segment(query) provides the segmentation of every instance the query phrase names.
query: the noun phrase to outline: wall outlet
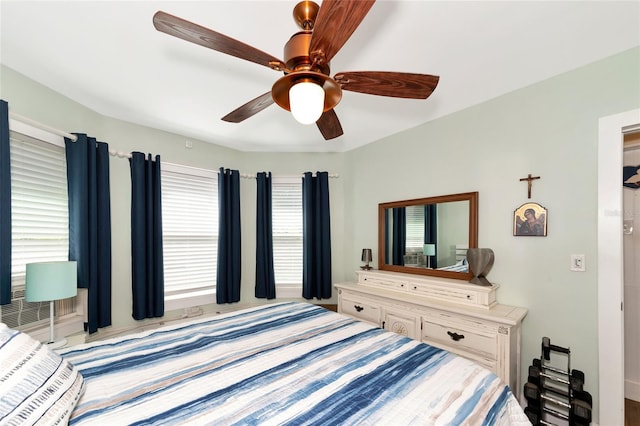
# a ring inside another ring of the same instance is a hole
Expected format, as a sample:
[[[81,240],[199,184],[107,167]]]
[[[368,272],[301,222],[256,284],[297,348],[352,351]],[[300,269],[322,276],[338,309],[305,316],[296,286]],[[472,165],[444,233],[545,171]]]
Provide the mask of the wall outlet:
[[[570,258],[571,263],[570,264],[570,270],[572,271],[583,272],[586,270],[585,267],[585,255],[583,254],[572,254]]]

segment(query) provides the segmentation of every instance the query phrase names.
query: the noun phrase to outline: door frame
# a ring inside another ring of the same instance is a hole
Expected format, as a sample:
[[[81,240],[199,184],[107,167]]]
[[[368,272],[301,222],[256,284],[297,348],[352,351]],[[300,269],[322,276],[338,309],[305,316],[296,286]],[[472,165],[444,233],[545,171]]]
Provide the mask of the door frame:
[[[640,129],[640,108],[630,111],[603,117],[599,121],[598,156],[598,240],[597,244],[598,262],[598,290],[599,410],[599,425],[624,424],[624,326],[623,303],[623,193],[622,185],[623,143],[624,134]]]

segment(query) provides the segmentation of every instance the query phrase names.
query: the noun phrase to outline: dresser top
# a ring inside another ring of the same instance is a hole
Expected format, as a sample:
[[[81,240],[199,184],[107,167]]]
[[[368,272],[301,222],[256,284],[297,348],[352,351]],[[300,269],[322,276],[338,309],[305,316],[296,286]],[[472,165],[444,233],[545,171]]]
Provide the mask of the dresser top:
[[[334,285],[339,291],[343,289],[363,293],[369,296],[409,303],[420,306],[426,306],[472,316],[513,324],[520,323],[528,311],[524,308],[498,304],[496,300],[496,290],[500,287],[496,284],[489,286],[481,286],[457,280],[376,270],[356,271],[358,282],[339,283]]]
[[[500,287],[499,284],[494,283],[489,286],[483,286],[470,283],[466,281],[454,279],[404,273],[379,270],[369,269],[371,270],[359,270],[355,272],[359,282],[370,279],[399,280],[411,283],[415,282],[430,285],[441,286],[445,286],[449,288],[464,289],[471,291],[489,294],[496,291]]]

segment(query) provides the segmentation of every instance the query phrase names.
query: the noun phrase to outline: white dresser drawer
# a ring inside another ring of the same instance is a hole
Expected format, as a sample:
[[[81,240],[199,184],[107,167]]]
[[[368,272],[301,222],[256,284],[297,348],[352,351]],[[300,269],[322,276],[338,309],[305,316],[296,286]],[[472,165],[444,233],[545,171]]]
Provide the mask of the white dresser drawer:
[[[381,327],[451,352],[479,363],[497,374],[518,397],[522,387],[520,383],[520,351],[521,323],[527,312],[525,308],[496,304],[494,285],[490,288],[451,280],[412,276],[384,271],[358,271],[358,283],[339,283],[335,285],[338,291],[338,312],[363,320],[377,327]]]
[[[357,297],[352,297],[354,295],[342,294],[340,304],[341,312],[359,319],[370,322],[379,327],[380,325],[381,311],[381,307],[378,305],[369,301],[361,299]]]
[[[401,311],[390,308],[383,308],[383,315],[382,328],[416,340],[420,340],[420,315],[407,311]]]
[[[422,331],[422,340],[439,343],[457,352],[467,352],[475,354],[491,360],[495,360],[497,356],[497,332],[477,324],[472,322],[456,321],[452,321],[452,318],[445,315],[430,315],[423,318]]]

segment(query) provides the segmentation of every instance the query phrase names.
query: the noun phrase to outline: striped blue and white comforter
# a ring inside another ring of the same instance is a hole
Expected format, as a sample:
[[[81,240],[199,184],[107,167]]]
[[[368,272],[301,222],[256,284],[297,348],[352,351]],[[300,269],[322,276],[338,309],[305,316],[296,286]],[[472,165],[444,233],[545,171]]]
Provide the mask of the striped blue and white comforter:
[[[70,425],[91,424],[109,425],[140,424],[290,425],[309,424],[335,425],[516,424],[529,425],[527,419],[508,387],[489,371],[472,362],[444,351],[306,303],[277,303],[216,316],[154,330],[64,349],[59,353],[79,368],[86,381],[86,390],[72,414]]]

